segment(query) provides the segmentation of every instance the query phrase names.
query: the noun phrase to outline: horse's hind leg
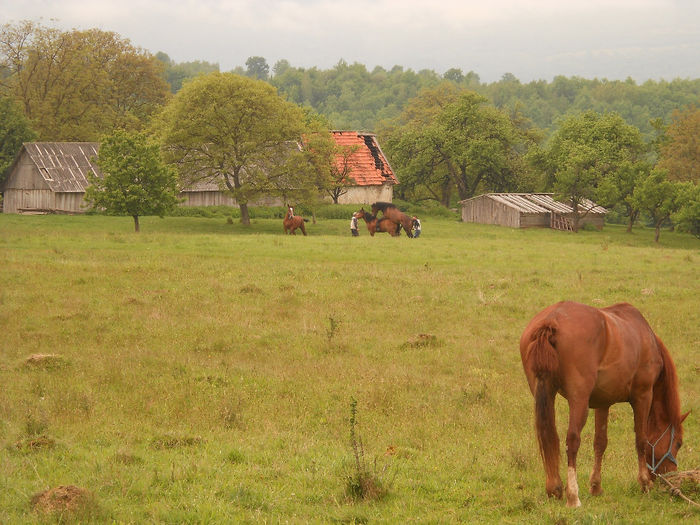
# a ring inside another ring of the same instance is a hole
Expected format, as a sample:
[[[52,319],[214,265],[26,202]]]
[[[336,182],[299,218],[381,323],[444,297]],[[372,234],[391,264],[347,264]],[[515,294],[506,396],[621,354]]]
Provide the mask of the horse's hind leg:
[[[595,410],[595,426],[594,449],[594,466],[590,478],[590,493],[593,495],[599,495],[602,493],[601,480],[601,473],[602,459],[607,446],[608,439],[607,436],[607,429],[609,410],[609,408],[600,408]]]
[[[301,223],[300,228],[304,236],[306,236],[307,235],[305,229],[305,227],[302,221],[302,225]]]
[[[576,461],[577,455],[580,445],[580,435],[587,418],[588,412],[588,396],[578,398],[574,396],[569,398],[569,424],[566,441],[567,457],[567,483],[566,487],[567,507],[577,507],[581,506],[576,470]]]

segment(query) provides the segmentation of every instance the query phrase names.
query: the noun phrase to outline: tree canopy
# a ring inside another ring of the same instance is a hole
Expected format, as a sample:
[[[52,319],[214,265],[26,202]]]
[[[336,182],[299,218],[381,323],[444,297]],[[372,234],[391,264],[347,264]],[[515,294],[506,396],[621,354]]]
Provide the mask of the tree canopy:
[[[518,188],[518,180],[524,167],[517,150],[526,150],[526,136],[507,115],[487,103],[487,99],[474,92],[456,89],[448,85],[443,85],[433,89],[423,91],[404,112],[401,123],[388,131],[387,149],[391,154],[395,167],[402,175],[402,182],[408,182],[406,189],[418,197],[423,193],[449,207],[453,188],[461,200],[474,196],[477,191],[508,191]]]
[[[574,230],[578,229],[579,218],[587,213],[586,200],[595,201],[598,197],[598,191],[604,181],[608,181],[606,196],[608,205],[613,205],[627,196],[623,192],[631,189],[622,182],[628,178],[634,165],[642,160],[646,147],[638,129],[625,123],[621,116],[613,113],[601,114],[591,111],[572,115],[562,120],[558,129],[551,138],[545,153],[546,169],[551,186],[558,195],[571,204],[574,211]],[[615,193],[608,188],[614,185],[619,192]]]
[[[162,161],[158,144],[150,142],[144,133],[131,133],[119,130],[101,140],[98,163],[103,176],[90,175],[90,186],[87,188],[85,198],[94,208],[103,209],[110,214],[131,216],[134,221],[135,232],[139,231],[139,217],[146,215],[157,215],[161,217],[177,204],[179,192],[175,172]]]
[[[670,179],[680,181],[690,181],[700,184],[700,107],[692,105],[684,109],[674,111],[671,117],[671,121],[666,130],[660,149],[659,167],[668,170]]]
[[[0,27],[0,93],[19,102],[25,115],[30,120],[41,141],[93,141],[117,128],[140,130],[155,111],[166,101],[168,89],[162,74],[162,64],[149,54],[135,47],[115,33],[96,29],[63,31],[28,21],[7,25]]]
[[[290,191],[305,187],[308,172],[288,169],[290,165],[296,163],[301,155],[298,145],[305,128],[305,116],[300,108],[282,99],[273,87],[265,82],[229,73],[211,73],[188,82],[166,107],[160,119],[158,128],[167,160],[177,166],[184,186],[202,180],[218,182],[223,189],[228,189],[239,204],[242,223],[249,224],[248,203],[258,195],[287,195]]]
[[[30,126],[29,122],[24,115],[20,107],[11,99],[7,97],[0,97],[0,183],[1,185],[7,175],[7,171],[21,147],[23,143],[33,140],[36,135]]]

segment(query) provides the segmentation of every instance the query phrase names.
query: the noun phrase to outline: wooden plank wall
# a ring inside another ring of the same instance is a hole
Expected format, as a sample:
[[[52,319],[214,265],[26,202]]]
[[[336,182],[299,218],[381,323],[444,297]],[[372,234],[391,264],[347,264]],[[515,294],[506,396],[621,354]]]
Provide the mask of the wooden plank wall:
[[[477,198],[469,201],[463,204],[462,211],[462,221],[467,222],[501,225],[516,228],[520,228],[520,213],[516,210],[488,198]]]

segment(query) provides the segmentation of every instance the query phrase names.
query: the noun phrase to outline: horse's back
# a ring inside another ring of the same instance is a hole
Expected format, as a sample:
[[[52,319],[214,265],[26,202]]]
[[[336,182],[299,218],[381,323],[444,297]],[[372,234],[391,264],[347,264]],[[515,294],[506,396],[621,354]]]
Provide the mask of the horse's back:
[[[627,400],[634,389],[645,388],[658,374],[660,362],[654,333],[640,312],[629,303],[620,303],[604,308],[598,308],[574,302],[561,302],[547,308],[535,316],[523,333],[520,343],[524,366],[531,343],[544,328],[551,334],[549,339],[556,352],[562,394],[566,396],[574,394],[577,388],[591,389],[591,406],[601,406]],[[530,381],[535,373],[525,368]]]

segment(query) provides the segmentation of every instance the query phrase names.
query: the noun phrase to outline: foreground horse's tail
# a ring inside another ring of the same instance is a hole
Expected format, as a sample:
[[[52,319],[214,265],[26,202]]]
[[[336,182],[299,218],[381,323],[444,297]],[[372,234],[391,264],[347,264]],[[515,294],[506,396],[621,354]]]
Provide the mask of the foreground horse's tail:
[[[558,386],[558,375],[559,361],[558,354],[553,342],[556,331],[556,324],[546,321],[532,333],[527,353],[528,365],[534,373],[536,378],[535,396],[535,424],[537,437],[548,480],[558,478],[560,450],[559,445],[559,439],[556,428],[554,402]],[[549,495],[561,496],[561,488],[558,493],[550,493]]]

